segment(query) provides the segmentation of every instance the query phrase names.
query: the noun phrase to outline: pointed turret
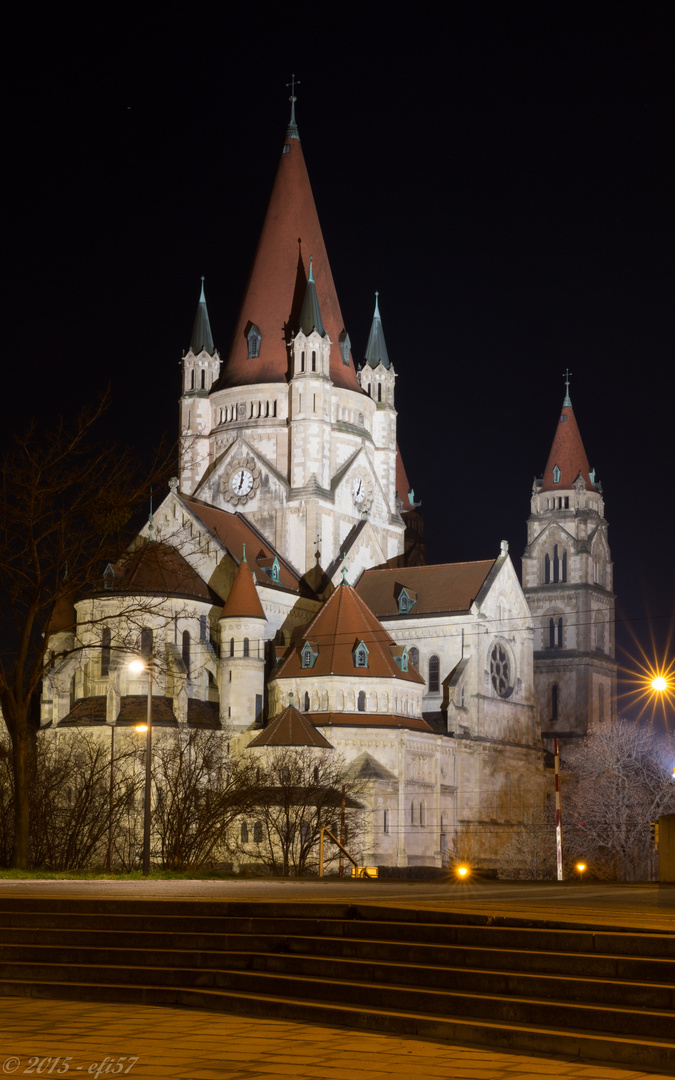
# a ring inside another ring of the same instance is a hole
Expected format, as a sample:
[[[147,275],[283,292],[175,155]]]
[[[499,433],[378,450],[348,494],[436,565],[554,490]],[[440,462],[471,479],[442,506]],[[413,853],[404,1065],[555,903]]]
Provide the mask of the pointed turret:
[[[299,326],[303,333],[307,336],[316,331],[323,337],[325,333],[313,273],[313,262],[311,255],[309,273],[301,314]]]
[[[381,363],[387,370],[391,366],[386,346],[378,304],[379,292],[375,292],[375,307],[374,314],[367,345],[365,357],[365,362],[373,368],[377,367]]]
[[[221,658],[219,667],[221,720],[226,725],[241,729],[247,727],[262,716],[264,696],[264,638],[266,618],[244,553],[220,617]]]
[[[309,256],[313,255],[313,275],[316,300],[325,332],[334,346],[331,350],[330,377],[334,385],[358,391],[359,385],[353,363],[349,357],[345,364],[338,344],[345,328],[297,129],[293,102],[293,110],[268,208],[228,357],[221,374],[218,388],[270,382],[286,382],[289,371],[289,352],[293,335],[299,331],[309,275]],[[257,348],[250,350],[248,337],[253,326],[257,332]]]
[[[541,491],[554,491],[562,489],[571,489],[581,473],[587,489],[601,491],[600,486],[590,468],[579,429],[575,418],[569,393],[569,381],[567,381],[566,393],[549,457],[542,479]]]
[[[215,350],[205,298],[204,285],[204,276],[201,277],[201,294],[193,327],[190,346],[192,352],[197,356],[204,350],[212,356]]]
[[[266,617],[260,601],[254,580],[244,555],[236,574],[229,594],[220,617],[224,619],[231,618],[258,618],[266,621]]]

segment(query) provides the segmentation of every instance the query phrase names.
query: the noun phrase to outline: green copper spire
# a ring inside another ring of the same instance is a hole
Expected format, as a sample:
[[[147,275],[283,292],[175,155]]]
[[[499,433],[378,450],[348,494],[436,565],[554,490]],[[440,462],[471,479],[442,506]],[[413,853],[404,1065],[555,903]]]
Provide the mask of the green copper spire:
[[[300,84],[298,79],[297,84],[294,75],[292,73],[291,82],[285,85],[291,87],[291,94],[289,98],[291,105],[291,112],[290,121],[287,130],[286,137],[290,139],[299,139],[299,132],[296,121],[295,114],[295,103],[297,99],[295,92],[295,86]]]
[[[201,280],[202,283],[199,303],[193,327],[190,347],[193,353],[197,355],[204,350],[212,356],[215,350],[205,298],[204,287],[204,275]]]
[[[379,292],[375,292],[375,307],[374,314],[367,345],[365,357],[365,361],[373,368],[377,367],[381,363],[387,370],[391,365],[388,354],[381,321],[378,302]]]
[[[309,335],[315,330],[323,337],[325,333],[317,296],[313,272],[312,258],[310,255],[310,262],[309,275],[308,279],[300,317],[300,328],[304,334]]]
[[[563,403],[563,407],[571,407],[572,404],[569,392],[570,379],[571,373],[568,368],[563,376],[564,377],[566,388],[566,393],[565,398]]]

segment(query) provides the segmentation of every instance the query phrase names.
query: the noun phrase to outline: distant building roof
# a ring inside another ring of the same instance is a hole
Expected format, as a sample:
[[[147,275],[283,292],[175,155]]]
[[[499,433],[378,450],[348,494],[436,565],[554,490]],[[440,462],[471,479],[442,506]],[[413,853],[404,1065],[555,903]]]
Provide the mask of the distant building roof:
[[[420,566],[380,570],[365,570],[356,587],[358,593],[379,618],[398,616],[408,618],[427,614],[461,612],[469,611],[473,602],[479,597],[490,573],[499,561],[493,559],[480,561]],[[402,585],[408,593],[416,593],[415,605],[407,612],[399,612],[398,597]]]

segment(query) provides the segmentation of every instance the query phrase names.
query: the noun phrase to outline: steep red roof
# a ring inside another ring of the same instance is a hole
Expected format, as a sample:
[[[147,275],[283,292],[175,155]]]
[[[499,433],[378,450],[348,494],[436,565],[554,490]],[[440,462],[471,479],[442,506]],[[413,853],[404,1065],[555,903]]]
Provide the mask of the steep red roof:
[[[274,678],[332,675],[356,675],[394,678],[413,683],[424,683],[423,679],[412,666],[405,672],[400,669],[394,658],[392,647],[397,648],[394,640],[354,589],[345,581],[331,594],[277,672]],[[313,668],[302,668],[301,646],[307,640],[311,641],[313,650],[319,650]],[[355,667],[354,648],[362,640],[368,651],[368,668]]]
[[[108,588],[113,592],[126,594],[137,593],[154,593],[172,596],[184,596],[213,603],[220,600],[178,550],[170,544],[148,541],[128,553],[112,569],[112,574],[104,573]]]
[[[358,582],[357,592],[380,619],[400,614],[398,598],[401,585],[415,601],[411,609],[400,617],[407,618],[425,614],[461,612],[468,611],[474,601],[479,595],[496,561],[492,559],[482,561],[421,566],[380,570],[366,570]]]
[[[591,482],[589,464],[571,404],[563,404],[552,447],[543,476],[543,490],[551,490],[570,489],[581,472],[587,487],[596,491],[598,486]],[[556,465],[560,470],[560,479],[556,484],[553,474]]]
[[[313,746],[322,748],[333,749],[332,745],[314,726],[308,716],[304,715],[293,706],[288,706],[282,713],[270,720],[264,730],[248,744],[248,748],[267,746]]]
[[[242,560],[246,544],[246,556],[253,576],[259,584],[272,584],[272,580],[257,563],[257,556],[260,551],[264,552],[263,561],[276,555],[279,561],[279,585],[293,591],[298,591],[300,584],[300,577],[264,538],[241,514],[228,512],[218,508],[185,499],[186,505],[225,546],[238,562]]]
[[[309,260],[312,255],[317,297],[325,329],[334,345],[331,349],[331,378],[335,385],[361,391],[352,360],[345,366],[338,346],[339,336],[345,329],[299,138],[286,137],[268,208],[228,357],[216,386],[220,387],[286,381],[289,367],[288,343],[297,331],[309,272]],[[246,335],[252,324],[258,327],[262,336],[259,358],[249,359]]]
[[[227,599],[220,618],[241,617],[266,619],[249,566],[246,561],[242,561],[238,568]]]
[[[409,492],[412,490],[409,482],[399,447],[397,442],[396,451],[396,489],[398,494],[404,503],[404,509],[409,508]]]

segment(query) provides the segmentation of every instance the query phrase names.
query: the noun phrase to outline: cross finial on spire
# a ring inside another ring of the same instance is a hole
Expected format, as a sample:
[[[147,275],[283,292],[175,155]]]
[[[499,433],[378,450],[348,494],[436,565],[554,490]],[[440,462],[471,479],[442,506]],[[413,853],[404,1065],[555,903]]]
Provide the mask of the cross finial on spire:
[[[347,577],[346,556],[346,552],[343,552],[342,561],[343,559],[342,572],[343,580],[343,584],[347,584]]]
[[[571,400],[569,392],[570,378],[572,373],[567,369],[563,376],[565,381],[566,389],[566,393],[564,402],[563,407],[567,406],[571,406]]]
[[[375,291],[375,305],[374,318],[380,318],[378,298],[379,298],[379,291]]]
[[[242,545],[243,553],[242,558],[242,562],[247,562],[246,555],[246,545],[244,542]]]
[[[291,82],[286,84],[286,86],[291,88],[291,94],[289,98],[291,105],[291,115],[286,137],[300,139],[295,117],[295,103],[297,99],[295,92],[296,81],[294,72],[291,77]],[[297,85],[299,85],[301,81],[297,80]]]

